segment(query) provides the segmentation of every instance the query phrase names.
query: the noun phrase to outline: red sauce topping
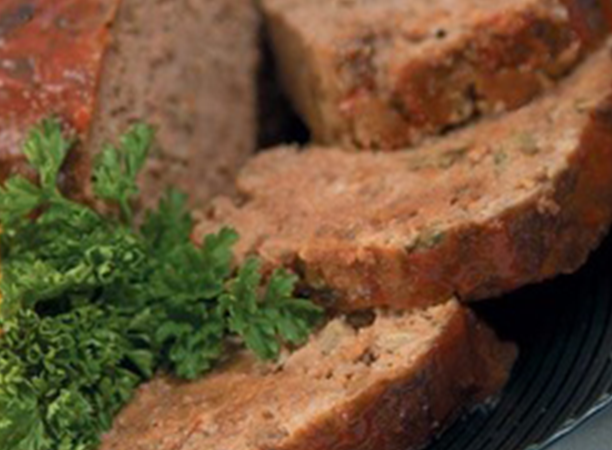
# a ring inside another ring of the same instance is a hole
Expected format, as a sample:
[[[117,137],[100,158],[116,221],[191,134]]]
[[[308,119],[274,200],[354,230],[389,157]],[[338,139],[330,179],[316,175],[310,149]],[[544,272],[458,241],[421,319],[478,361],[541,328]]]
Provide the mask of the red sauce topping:
[[[82,135],[87,133],[95,105],[95,96],[102,58],[107,44],[110,24],[114,17],[119,0],[2,0],[0,7],[0,181],[13,173],[23,171],[23,160],[20,149],[24,133],[43,118],[52,115],[59,117],[66,125]]]

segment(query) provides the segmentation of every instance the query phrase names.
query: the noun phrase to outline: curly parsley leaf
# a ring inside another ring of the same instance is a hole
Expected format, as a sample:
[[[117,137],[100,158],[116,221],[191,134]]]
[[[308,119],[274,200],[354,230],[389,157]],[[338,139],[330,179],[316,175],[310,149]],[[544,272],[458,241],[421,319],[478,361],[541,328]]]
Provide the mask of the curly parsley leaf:
[[[159,311],[156,315],[163,318],[163,322],[155,336],[156,342],[165,357],[165,367],[186,379],[193,379],[212,368],[215,361],[219,359],[224,348],[223,343],[228,331],[225,317],[218,314],[214,307],[218,297],[226,288],[227,281],[233,272],[231,248],[237,239],[237,235],[233,230],[223,229],[218,233],[207,236],[201,248],[194,247],[187,234],[179,238],[173,233],[153,242],[159,243],[168,242],[167,238],[172,237],[173,246],[158,245],[155,251],[162,252],[154,268],[155,272],[151,277],[151,291],[165,299],[163,303],[163,311]]]
[[[24,146],[24,153],[28,161],[39,173],[42,190],[49,195],[53,195],[57,189],[57,178],[67,156],[69,151],[73,144],[71,140],[65,139],[61,126],[58,120],[54,119],[46,119],[38,126],[33,128],[30,132]]]
[[[144,365],[145,372],[133,369],[154,358],[143,357],[141,348],[126,337],[125,330],[130,328],[130,319],[119,315],[115,311],[89,306],[53,317],[41,317],[33,311],[23,310],[11,320],[2,322],[4,331],[0,353],[0,442],[11,443],[10,449],[28,450],[91,449],[98,445],[100,435],[111,426],[113,417],[131,396],[136,386],[147,378],[153,371],[152,364]]]
[[[0,311],[5,317],[9,317],[20,309],[33,309],[39,307],[55,309],[60,307],[68,308],[82,297],[92,296],[102,288],[128,282],[132,277],[137,278],[146,264],[147,250],[139,238],[126,228],[112,227],[107,224],[79,214],[67,214],[64,220],[51,220],[47,222],[48,216],[42,216],[38,225],[25,230],[23,236],[28,238],[27,245],[18,249],[10,250],[4,255],[2,287],[3,301],[0,306]],[[33,235],[28,231],[35,231]]]
[[[226,325],[223,317],[219,317],[204,304],[198,304],[182,310],[175,305],[166,311],[166,319],[158,329],[155,335],[156,342],[161,349],[163,363],[166,368],[180,377],[189,380],[196,379],[213,368],[216,361],[222,356],[224,348],[224,340],[226,336]]]
[[[24,146],[24,153],[28,162],[37,170],[40,180],[40,187],[21,176],[15,176],[9,179],[4,186],[0,188],[0,219],[4,225],[12,225],[22,220],[37,209],[61,198],[57,186],[57,178],[72,144],[70,140],[65,139],[59,122],[53,119],[46,119],[40,125],[33,128],[29,133]]]
[[[41,189],[22,176],[15,176],[7,181],[4,187],[0,187],[0,220],[5,224],[9,226],[22,219],[40,206],[41,206],[45,198]]]
[[[272,275],[267,286],[266,292],[262,302],[267,307],[268,318],[275,324],[278,336],[284,341],[293,345],[301,345],[305,343],[312,331],[314,325],[320,318],[323,313],[323,309],[308,300],[294,297],[295,286],[298,280],[297,276],[282,269],[277,269]]]
[[[146,125],[136,124],[120,140],[120,145],[116,147],[109,144],[98,156],[94,172],[94,192],[100,199],[116,203],[121,209],[124,220],[131,224],[133,216],[131,202],[138,196],[139,192],[137,177],[145,163],[154,137],[154,129]]]
[[[145,220],[141,228],[142,234],[148,242],[159,254],[163,254],[173,249],[177,246],[190,243],[190,238],[193,227],[193,220],[187,208],[187,196],[174,188],[170,188],[160,202],[157,210],[147,212]]]
[[[294,298],[293,294],[296,278],[278,269],[272,276],[263,296],[262,293],[262,278],[259,259],[251,258],[241,267],[236,278],[231,281],[229,289],[219,298],[219,306],[224,313],[228,314],[230,330],[242,337],[246,346],[263,360],[276,359],[279,355],[282,343],[302,344],[308,336],[321,313],[321,309],[308,301]]]

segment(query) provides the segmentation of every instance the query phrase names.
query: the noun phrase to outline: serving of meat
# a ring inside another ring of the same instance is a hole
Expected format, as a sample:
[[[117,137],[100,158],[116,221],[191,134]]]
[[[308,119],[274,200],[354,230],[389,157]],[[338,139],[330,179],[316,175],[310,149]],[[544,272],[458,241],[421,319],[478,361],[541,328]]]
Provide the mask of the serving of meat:
[[[342,319],[333,320],[305,347],[290,355],[278,365],[262,365],[248,355],[237,356],[213,374],[198,382],[185,384],[159,379],[143,387],[134,401],[118,418],[113,432],[107,436],[101,450],[330,450],[401,450],[420,448],[465,408],[492,398],[505,383],[516,352],[512,345],[501,343],[490,330],[465,309],[452,301],[445,305],[412,314],[379,313],[372,324],[357,330]]]
[[[478,117],[522,106],[572,70],[608,31],[602,10],[602,0],[417,0],[360,0],[340,1],[318,0],[263,0],[264,9],[275,46],[285,86],[294,103],[311,128],[315,138],[322,143],[361,148],[397,149],[419,141],[425,136],[442,132],[474,121]]]
[[[241,234],[235,254],[237,264],[254,255],[261,259],[265,277],[281,266],[299,275],[296,296],[311,299],[325,307],[325,319],[300,349],[288,344],[278,362],[261,362],[244,349],[262,337],[238,332],[256,323],[260,289],[268,303],[285,301],[293,287],[291,275],[279,275],[272,288],[246,286],[258,273],[240,272],[234,282],[219,275],[217,294],[186,294],[208,327],[208,311],[216,311],[220,364],[209,375],[188,384],[161,374],[141,388],[103,439],[103,450],[420,450],[470,408],[495,401],[509,378],[518,348],[501,340],[469,307],[470,302],[498,296],[524,286],[578,270],[612,224],[612,50],[603,43],[612,23],[612,4],[597,0],[2,0],[0,6],[0,184],[15,173],[34,176],[20,151],[28,129],[52,115],[80,139],[63,172],[61,186],[82,199],[90,194],[91,162],[101,148],[136,122],[150,122],[157,130],[157,144],[140,180],[145,207],[155,203],[170,184],[189,194],[192,205],[204,205],[192,238],[197,242],[229,225]],[[319,142],[305,148],[285,146],[254,156],[234,181],[237,173],[256,145],[260,15],[267,21],[281,78],[289,96]],[[170,344],[156,335],[195,329],[169,316],[193,317],[164,299],[160,322],[150,319],[152,337],[128,337],[151,343],[150,359],[155,360]],[[170,266],[147,262],[133,292],[141,296],[146,277],[168,271],[168,298],[175,298],[180,276],[174,284]],[[203,259],[213,272],[230,265],[229,238],[216,249],[212,238]],[[260,326],[266,333],[284,320],[280,348],[299,327],[271,307]],[[182,269],[197,278],[200,261],[185,250]],[[164,364],[139,367],[137,354],[128,363],[148,376]],[[60,305],[80,303],[80,293],[71,287]],[[232,317],[232,301],[243,302],[245,319]],[[107,296],[88,286],[96,306]],[[187,221],[170,216],[182,234]],[[92,443],[110,423],[104,415],[105,426],[95,430]],[[161,251],[165,264],[175,254]],[[201,357],[199,342],[189,350]],[[147,302],[140,310],[156,312]],[[32,215],[46,207],[36,203]]]
[[[271,267],[288,266],[302,275],[310,292],[329,307],[347,310],[384,306],[408,308],[434,304],[455,295],[466,301],[492,297],[524,285],[574,271],[584,263],[590,251],[601,241],[612,219],[612,61],[608,48],[593,55],[575,74],[545,96],[518,111],[485,121],[413,150],[393,153],[351,153],[336,149],[308,149],[282,148],[255,158],[238,179],[245,201],[238,207],[220,199],[199,228],[195,239],[226,224],[236,227],[242,237],[237,251],[240,258],[250,254],[260,255]]]
[[[71,187],[84,186],[91,157],[107,140],[113,140],[136,120],[150,123],[158,129],[159,147],[142,180],[143,189],[149,202],[153,203],[170,183],[189,192],[194,202],[203,202],[212,195],[227,191],[235,171],[255,148],[256,133],[255,102],[255,74],[258,60],[257,37],[259,19],[251,0],[208,0],[200,2],[176,2],[133,0],[5,0],[0,6],[0,177],[3,181],[12,173],[27,172],[21,153],[24,132],[44,117],[56,116],[69,128],[73,129],[85,143],[73,156],[73,163],[67,172],[72,178]]]

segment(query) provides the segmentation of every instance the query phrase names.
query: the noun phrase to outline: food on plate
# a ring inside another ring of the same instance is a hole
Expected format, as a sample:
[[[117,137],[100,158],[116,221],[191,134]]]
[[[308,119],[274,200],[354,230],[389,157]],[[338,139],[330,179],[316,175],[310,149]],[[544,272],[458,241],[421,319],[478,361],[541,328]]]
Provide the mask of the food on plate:
[[[105,439],[101,450],[200,450],[286,450],[371,449],[402,450],[422,447],[464,409],[487,400],[497,393],[506,381],[515,353],[512,346],[500,343],[489,329],[458,303],[451,301],[442,306],[411,313],[380,312],[360,329],[343,319],[333,320],[304,347],[273,365],[263,365],[248,355],[239,354],[203,380],[188,384],[181,384],[162,378],[142,387],[135,400],[118,418],[113,431]]]
[[[58,121],[48,120],[28,133],[23,154],[38,176],[38,185],[21,176],[12,176],[0,191],[2,266],[0,318],[2,337],[0,348],[0,437],[7,450],[94,449],[139,385],[162,371],[166,374],[143,387],[102,444],[102,449],[198,449],[326,448],[335,443],[353,447],[374,444],[390,449],[406,442],[422,446],[467,408],[494,399],[507,380],[517,352],[512,344],[502,343],[488,327],[452,299],[442,306],[409,313],[383,311],[332,319],[306,346],[290,353],[304,343],[322,317],[320,308],[294,294],[295,277],[281,270],[262,280],[258,260],[250,258],[234,269],[231,250],[238,237],[230,228],[205,236],[199,249],[191,241],[192,221],[185,209],[185,197],[171,190],[156,211],[149,211],[141,225],[136,224],[132,205],[139,193],[136,179],[145,162],[154,135],[151,127],[136,125],[114,145],[107,144],[93,166],[93,191],[109,212],[105,215],[65,197],[58,186],[61,169],[76,140],[66,138]],[[219,369],[202,377],[220,363]]]
[[[362,1],[296,0],[262,0],[266,21],[271,32],[286,89],[318,141],[350,148],[398,149],[419,141],[425,136],[440,133],[474,121],[482,116],[522,106],[572,70],[597,44],[608,31],[602,9],[607,0],[460,0],[380,0]]]
[[[293,295],[295,276],[279,271],[262,281],[257,260],[252,258],[236,269],[232,264],[232,247],[238,236],[229,228],[204,238],[199,249],[191,241],[192,220],[185,208],[185,197],[171,190],[156,210],[149,211],[141,225],[136,224],[132,205],[138,194],[136,176],[145,163],[153,134],[151,128],[137,124],[115,146],[107,145],[94,165],[93,191],[110,211],[105,215],[65,197],[58,188],[59,171],[75,142],[63,136],[59,123],[47,120],[29,133],[24,148],[26,158],[38,175],[38,185],[20,176],[11,177],[0,191],[0,211],[2,262],[0,321],[0,441],[3,450],[88,450],[97,448],[101,434],[110,428],[115,414],[129,401],[135,388],[160,370],[186,380],[202,376],[237,347],[244,346],[261,359],[277,359],[283,345],[302,345],[321,317],[321,309]]]
[[[168,185],[174,185],[188,192],[193,203],[200,203],[221,192],[226,192],[235,171],[254,150],[256,138],[255,97],[256,83],[258,16],[250,0],[209,0],[192,2],[125,0],[4,0],[0,6],[0,84],[3,94],[0,98],[0,178],[5,179],[12,173],[28,170],[21,154],[21,144],[28,129],[45,117],[57,116],[81,135],[83,146],[71,155],[73,165],[65,171],[75,188],[87,179],[90,156],[108,140],[113,139],[131,123],[144,118],[158,129],[159,146],[148,163],[141,181],[145,202],[149,206],[155,204]]]
[[[300,274],[313,295],[330,307],[345,310],[383,306],[409,308],[434,304],[455,295],[465,301],[495,296],[521,286],[578,269],[608,230],[612,217],[612,60],[609,49],[603,49],[589,58],[577,72],[546,95],[522,109],[489,119],[412,150],[393,153],[354,153],[325,148],[283,148],[257,156],[237,179],[244,200],[236,207],[230,201],[219,200],[199,226],[200,234],[215,231],[221,224],[234,226],[243,236],[237,247],[238,256],[258,254],[269,267],[288,266]]]
[[[466,304],[578,269],[612,223],[612,51],[602,45],[609,26],[601,0],[382,0],[378,1],[262,0],[259,4],[267,21],[286,89],[318,140],[333,146],[283,147],[255,156],[233,184],[234,173],[255,147],[259,14],[252,0],[4,0],[0,6],[0,428],[2,450],[238,450],[420,450],[470,407],[494,402],[509,377],[518,349],[502,340]],[[194,220],[186,206],[200,205],[223,193]],[[352,152],[355,147],[389,151]]]

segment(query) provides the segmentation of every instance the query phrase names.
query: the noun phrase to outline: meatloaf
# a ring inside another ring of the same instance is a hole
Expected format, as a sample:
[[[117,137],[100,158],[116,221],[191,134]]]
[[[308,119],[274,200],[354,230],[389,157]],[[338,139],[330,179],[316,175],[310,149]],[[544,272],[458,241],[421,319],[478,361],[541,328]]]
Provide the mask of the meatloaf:
[[[296,106],[311,128],[315,138],[326,144],[337,144],[345,148],[374,148],[386,150],[402,148],[419,141],[424,137],[462,126],[481,116],[516,108],[526,103],[566,74],[594,47],[608,31],[601,4],[609,0],[354,0],[340,1],[318,0],[262,0],[286,87]]]
[[[176,185],[190,193],[194,202],[202,202],[230,186],[234,171],[255,148],[255,74],[258,56],[257,43],[258,17],[251,0],[155,1],[141,0],[3,0],[0,5],[0,182],[13,173],[27,171],[20,151],[24,132],[43,117],[54,115],[60,118],[68,128],[77,132],[84,144],[72,155],[73,163],[66,173],[71,175],[73,186],[82,185],[87,178],[90,158],[106,141],[114,141],[133,121],[145,121],[157,127],[159,145],[142,181],[145,196],[151,204],[168,184]]]
[[[102,450],[330,450],[403,450],[420,448],[465,408],[493,397],[506,382],[515,354],[514,346],[500,342],[487,327],[454,301],[425,311],[403,314],[380,312],[372,325],[356,330],[343,319],[333,320],[305,347],[290,355],[277,365],[262,365],[246,354],[239,354],[217,371],[200,381],[184,384],[161,378],[142,388],[135,399],[116,420],[114,429],[104,440]]]
[[[350,153],[337,148],[312,148],[304,152],[294,148],[281,148],[256,157],[237,180],[244,199],[238,207],[223,199],[218,199],[197,228],[194,239],[223,225],[234,226],[241,234],[237,255],[241,258],[252,253],[261,256],[269,267],[286,266],[301,274],[306,291],[332,308],[351,310],[381,306],[408,308],[434,304],[455,295],[465,302],[499,295],[524,285],[576,270],[605,235],[612,219],[612,58],[607,48],[591,56],[578,71],[546,95],[523,108],[434,140],[415,149],[392,153]]]

